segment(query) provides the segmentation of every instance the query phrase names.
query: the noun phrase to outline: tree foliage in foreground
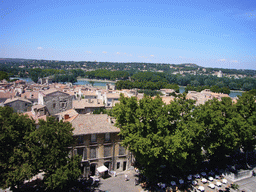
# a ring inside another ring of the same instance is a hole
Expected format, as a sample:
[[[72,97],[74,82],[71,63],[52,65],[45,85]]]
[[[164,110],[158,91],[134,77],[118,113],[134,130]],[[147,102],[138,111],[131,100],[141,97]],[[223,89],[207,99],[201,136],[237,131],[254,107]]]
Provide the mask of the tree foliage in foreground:
[[[238,118],[237,122],[238,126],[236,128],[239,130],[238,133],[240,140],[240,145],[242,149],[246,152],[253,150],[256,144],[256,101],[256,96],[254,95],[250,92],[249,93],[245,92],[242,96],[239,96],[239,99],[236,105],[236,110],[238,114]]]
[[[167,105],[163,103],[160,97],[153,98],[146,96],[138,101],[135,97],[127,98],[121,96],[120,101],[113,109],[113,113],[116,118],[116,124],[121,130],[120,134],[123,136],[123,145],[127,147],[135,156],[136,160],[142,169],[145,175],[152,181],[156,181],[155,178],[160,174],[168,170],[167,175],[174,175],[179,176],[198,167],[204,159],[211,159],[219,165],[223,164],[225,157],[240,149],[247,151],[254,149],[256,143],[255,139],[256,135],[256,98],[251,94],[243,94],[235,105],[230,98],[224,98],[220,101],[216,99],[210,100],[203,105],[195,106],[193,101],[181,97]]]
[[[239,148],[239,138],[234,128],[236,124],[237,113],[235,112],[235,108],[232,104],[232,100],[229,98],[223,98],[221,102],[216,99],[210,100],[203,105],[201,105],[192,112],[194,124],[195,125],[202,128],[203,132],[201,139],[202,146],[205,151],[206,158],[214,159],[218,162],[222,162],[226,155],[230,155],[234,150]]]
[[[198,131],[196,127],[188,128],[181,123],[183,120],[189,118],[187,115],[190,110],[194,107],[194,102],[183,100],[177,100],[169,105],[164,104],[160,97],[153,99],[147,96],[146,96],[138,102],[135,98],[126,98],[121,95],[120,104],[115,107],[113,112],[116,119],[116,123],[121,129],[121,134],[124,138],[123,143],[129,150],[133,152],[138,162],[144,169],[144,173],[152,179],[162,170],[158,165],[163,165],[167,166],[166,170],[171,170],[177,173],[185,167],[188,167],[196,161],[195,158],[200,159],[201,155],[195,150],[201,146],[191,142],[191,141],[196,139]]]
[[[53,117],[48,117],[47,121],[41,120],[39,122],[39,128],[34,131],[31,135],[31,140],[34,144],[33,149],[33,156],[37,165],[40,170],[44,172],[44,180],[46,185],[48,189],[62,188],[66,185],[73,179],[81,174],[78,164],[79,159],[76,158],[71,160],[69,157],[69,151],[68,147],[72,146],[74,142],[73,133],[72,134],[73,129],[71,123],[61,121],[59,122]],[[74,161],[77,163],[74,166]]]
[[[29,141],[29,134],[35,130],[35,125],[33,121],[25,116],[14,113],[13,109],[9,107],[0,107],[0,144],[1,148],[0,153],[0,186],[4,188],[17,186],[18,187],[24,180],[29,178],[35,174],[36,170],[35,166],[33,164],[31,157],[31,152],[27,145],[28,145]]]
[[[11,187],[13,190],[18,189],[22,185],[24,181],[29,179],[41,172],[45,172],[44,179],[45,187],[50,190],[57,189],[64,189],[72,181],[78,178],[81,174],[79,167],[80,157],[76,156],[69,158],[68,152],[68,147],[72,146],[74,140],[72,136],[72,127],[70,123],[58,122],[54,117],[47,118],[48,121],[40,120],[39,124],[39,128],[36,128],[35,122],[28,117],[17,113],[13,113],[12,109],[8,107],[0,107],[0,144],[1,148],[0,155],[0,187],[5,188]]]

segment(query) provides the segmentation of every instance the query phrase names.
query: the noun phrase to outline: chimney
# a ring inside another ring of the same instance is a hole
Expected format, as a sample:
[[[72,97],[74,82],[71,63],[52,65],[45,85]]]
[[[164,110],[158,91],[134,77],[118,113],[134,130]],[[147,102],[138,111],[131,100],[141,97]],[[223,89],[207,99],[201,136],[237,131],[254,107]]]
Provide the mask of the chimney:
[[[69,118],[69,114],[65,114],[64,116],[64,120],[70,119]]]
[[[112,119],[109,115],[108,118],[109,123],[111,123],[112,125],[113,121],[112,123]]]

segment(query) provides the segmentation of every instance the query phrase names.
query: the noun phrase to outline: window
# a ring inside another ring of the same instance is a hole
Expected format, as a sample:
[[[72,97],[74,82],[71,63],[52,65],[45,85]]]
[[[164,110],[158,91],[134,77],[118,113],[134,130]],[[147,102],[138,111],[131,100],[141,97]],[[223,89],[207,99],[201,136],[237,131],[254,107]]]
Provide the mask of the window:
[[[83,160],[87,159],[86,150],[86,148],[77,148],[77,154],[81,156],[82,156],[82,160]]]
[[[67,104],[66,102],[61,102],[60,104],[61,108],[66,108]]]
[[[78,144],[83,144],[84,143],[84,139],[83,136],[79,136],[78,139]]]
[[[120,162],[117,162],[117,166],[116,169],[119,169],[120,167]]]
[[[110,133],[105,133],[105,141],[110,141]]]
[[[97,157],[97,152],[96,148],[90,148],[90,159],[98,158]]]
[[[83,148],[77,148],[77,154],[81,156],[83,156]]]
[[[96,134],[91,134],[91,142],[96,142],[97,138],[96,139]]]
[[[104,157],[110,157],[111,155],[111,146],[104,146]]]
[[[123,146],[119,145],[119,155],[125,155],[125,148]]]
[[[56,106],[56,103],[53,103],[53,108],[57,107]]]

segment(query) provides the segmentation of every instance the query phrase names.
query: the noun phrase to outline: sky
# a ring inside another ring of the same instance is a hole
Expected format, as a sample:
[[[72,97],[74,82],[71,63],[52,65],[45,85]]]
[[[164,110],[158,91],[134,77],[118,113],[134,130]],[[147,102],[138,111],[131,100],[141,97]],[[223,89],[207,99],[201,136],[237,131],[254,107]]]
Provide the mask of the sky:
[[[0,0],[0,58],[16,58],[74,61],[96,61],[119,62],[141,62],[174,64],[193,63],[203,67],[239,69],[256,69],[256,0],[251,0],[59,0]]]

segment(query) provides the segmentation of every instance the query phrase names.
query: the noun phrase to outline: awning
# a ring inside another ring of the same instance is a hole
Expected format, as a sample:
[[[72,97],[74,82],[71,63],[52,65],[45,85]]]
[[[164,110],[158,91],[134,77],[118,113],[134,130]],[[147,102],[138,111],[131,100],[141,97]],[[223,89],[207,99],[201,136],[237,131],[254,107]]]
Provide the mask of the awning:
[[[98,167],[97,170],[99,173],[102,173],[109,170],[108,169],[107,167],[103,165],[103,166]]]

